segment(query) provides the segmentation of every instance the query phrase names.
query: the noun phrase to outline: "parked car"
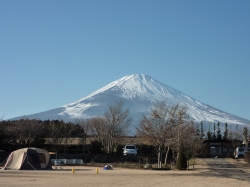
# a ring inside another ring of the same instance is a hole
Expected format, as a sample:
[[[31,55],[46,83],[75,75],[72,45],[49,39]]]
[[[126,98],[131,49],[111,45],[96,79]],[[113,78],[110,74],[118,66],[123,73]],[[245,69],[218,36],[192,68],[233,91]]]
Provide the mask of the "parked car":
[[[123,155],[137,155],[137,150],[138,148],[134,145],[126,145],[123,149]]]
[[[236,159],[239,158],[243,158],[245,153],[246,152],[250,152],[250,148],[244,147],[237,147],[235,151],[234,152],[234,156]]]

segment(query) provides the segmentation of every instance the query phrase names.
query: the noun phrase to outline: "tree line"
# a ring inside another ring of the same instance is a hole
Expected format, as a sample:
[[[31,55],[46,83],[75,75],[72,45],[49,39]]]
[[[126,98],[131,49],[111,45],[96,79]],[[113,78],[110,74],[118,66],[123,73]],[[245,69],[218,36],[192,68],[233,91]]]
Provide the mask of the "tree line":
[[[128,131],[132,121],[128,109],[124,109],[124,102],[120,100],[112,104],[108,105],[107,109],[102,117],[95,117],[88,119],[78,119],[73,122],[65,122],[61,120],[46,120],[44,121],[32,119],[10,120],[6,121],[4,120],[0,121],[0,149],[15,149],[25,147],[42,147],[49,144],[55,151],[66,150],[68,145],[72,142],[72,136],[78,140],[77,144],[84,150],[87,143],[87,139],[91,137],[92,141],[98,144],[102,151],[108,153],[115,153],[120,145],[124,145],[125,139],[128,135]],[[153,105],[149,110],[148,114],[143,115],[136,130],[136,136],[138,144],[144,144],[153,145],[157,154],[158,166],[160,168],[168,163],[170,150],[172,154],[171,158],[176,167],[180,169],[188,167],[188,160],[193,159],[202,152],[202,144],[204,136],[203,124],[201,121],[201,130],[193,122],[189,120],[185,106],[176,105],[171,106],[164,102],[160,102]],[[218,122],[217,138],[220,139],[220,131]],[[207,137],[212,137],[216,134],[207,134]],[[223,133],[225,138],[227,134]]]
[[[109,105],[103,116],[104,117],[94,117],[86,120],[78,119],[73,122],[66,122],[62,120],[44,120],[44,121],[33,119],[7,120],[0,120],[0,149],[11,151],[19,148],[35,146],[38,147],[44,147],[45,144],[50,145],[55,151],[66,150],[67,145],[71,144],[72,138],[77,138],[77,144],[81,145],[83,150],[89,137],[94,141],[99,142],[103,151],[109,153],[113,153],[119,144],[123,143],[123,139],[128,135],[128,129],[133,119],[129,115],[129,110],[123,108],[125,102],[121,101],[118,101],[113,104]]]

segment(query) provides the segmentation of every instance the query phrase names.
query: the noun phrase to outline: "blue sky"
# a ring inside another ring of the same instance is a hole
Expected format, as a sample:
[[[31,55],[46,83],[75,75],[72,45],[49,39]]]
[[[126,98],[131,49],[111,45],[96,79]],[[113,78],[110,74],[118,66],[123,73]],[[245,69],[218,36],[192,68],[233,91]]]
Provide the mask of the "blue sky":
[[[84,97],[109,83],[126,75],[133,74],[146,74],[192,97],[217,108],[243,118],[250,119],[250,82],[250,1],[246,0],[237,1],[223,0],[198,1],[188,0],[159,0],[155,1],[139,0],[114,1],[104,0],[66,0],[39,1],[29,0],[0,0],[0,114],[4,119],[31,114],[59,107]]]

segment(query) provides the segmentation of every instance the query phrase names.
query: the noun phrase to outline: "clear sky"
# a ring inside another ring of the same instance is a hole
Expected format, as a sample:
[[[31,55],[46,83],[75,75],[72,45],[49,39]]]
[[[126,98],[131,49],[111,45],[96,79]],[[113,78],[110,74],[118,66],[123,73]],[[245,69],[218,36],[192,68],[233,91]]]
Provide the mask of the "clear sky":
[[[237,116],[250,119],[250,4],[249,0],[232,1],[228,0],[211,0],[207,1],[195,0],[106,0],[47,0],[43,1],[25,0],[0,0],[0,118],[6,119],[14,117],[36,113],[59,107],[84,97],[111,82],[129,74],[146,74],[200,101]]]

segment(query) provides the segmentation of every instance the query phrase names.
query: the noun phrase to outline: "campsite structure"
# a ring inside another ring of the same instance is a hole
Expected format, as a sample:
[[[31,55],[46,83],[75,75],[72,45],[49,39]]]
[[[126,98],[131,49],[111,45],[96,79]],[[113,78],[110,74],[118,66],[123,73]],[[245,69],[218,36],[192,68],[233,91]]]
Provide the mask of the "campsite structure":
[[[3,168],[5,170],[11,169],[14,170],[35,170],[48,169],[52,169],[52,163],[51,165],[50,155],[46,150],[38,148],[24,148],[11,152]]]

